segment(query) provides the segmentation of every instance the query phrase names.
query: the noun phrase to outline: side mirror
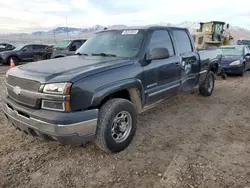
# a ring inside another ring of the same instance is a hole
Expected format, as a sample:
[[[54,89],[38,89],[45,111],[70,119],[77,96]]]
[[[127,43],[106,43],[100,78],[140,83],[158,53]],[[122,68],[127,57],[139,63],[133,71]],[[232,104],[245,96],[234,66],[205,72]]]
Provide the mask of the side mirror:
[[[23,52],[26,52],[27,50],[27,48],[22,49]]]
[[[153,48],[151,54],[152,55],[147,54],[146,59],[146,60],[150,60],[165,59],[170,57],[170,56],[169,52],[167,48]]]
[[[244,56],[249,57],[250,57],[250,53],[248,53]]]
[[[226,28],[229,29],[229,24],[226,24]]]

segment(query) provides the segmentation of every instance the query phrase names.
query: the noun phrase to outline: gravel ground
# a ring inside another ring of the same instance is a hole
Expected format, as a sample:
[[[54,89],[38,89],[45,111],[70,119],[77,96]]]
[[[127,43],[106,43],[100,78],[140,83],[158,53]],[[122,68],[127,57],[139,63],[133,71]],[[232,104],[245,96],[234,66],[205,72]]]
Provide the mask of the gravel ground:
[[[196,90],[182,94],[139,116],[139,121],[137,133],[132,143],[126,150],[116,154],[107,154],[97,149],[95,145],[90,143],[83,147],[62,146],[55,143],[50,143],[27,136],[10,126],[3,117],[4,113],[0,112],[0,187],[34,188],[38,187],[51,188],[83,187],[100,188],[122,187],[129,188],[135,187],[152,188],[172,187],[193,188],[199,187],[240,188],[250,187],[250,126],[249,122],[250,118],[249,110],[250,104],[249,92],[250,74],[248,73],[244,78],[238,77],[230,77],[226,80],[217,79],[213,95],[208,98],[201,97]],[[3,85],[1,84],[1,90],[3,91]],[[3,75],[0,79],[2,84]],[[4,93],[2,92],[1,99]]]

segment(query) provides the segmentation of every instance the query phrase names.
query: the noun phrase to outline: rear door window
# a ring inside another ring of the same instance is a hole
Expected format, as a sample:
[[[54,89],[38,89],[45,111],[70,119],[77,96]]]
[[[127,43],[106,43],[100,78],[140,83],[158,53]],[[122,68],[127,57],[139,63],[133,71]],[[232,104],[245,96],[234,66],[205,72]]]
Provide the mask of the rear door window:
[[[33,51],[34,49],[33,45],[28,45],[23,48],[24,49],[27,51]]]
[[[177,30],[173,30],[173,34],[176,40],[176,43],[179,53],[182,54],[188,53],[193,51],[190,39],[186,31],[184,30],[179,30],[175,29]]]

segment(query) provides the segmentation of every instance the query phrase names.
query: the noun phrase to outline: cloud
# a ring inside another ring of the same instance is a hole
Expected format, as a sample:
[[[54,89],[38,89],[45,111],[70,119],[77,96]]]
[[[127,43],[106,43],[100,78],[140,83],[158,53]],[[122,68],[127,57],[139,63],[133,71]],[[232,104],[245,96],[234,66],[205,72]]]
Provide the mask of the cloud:
[[[240,26],[250,29],[250,12],[249,14],[250,0],[242,0],[239,2],[235,0],[191,0],[187,1],[181,0],[153,0],[125,0],[121,1],[115,0],[25,0],[10,0],[0,2],[0,33],[9,32],[30,32],[36,30],[42,30],[59,26],[66,26],[66,16],[67,18],[68,26],[77,27],[91,26],[96,24],[107,25],[117,24],[136,25],[152,24],[162,22],[178,23],[185,21],[198,21],[219,20],[228,22],[232,25]]]

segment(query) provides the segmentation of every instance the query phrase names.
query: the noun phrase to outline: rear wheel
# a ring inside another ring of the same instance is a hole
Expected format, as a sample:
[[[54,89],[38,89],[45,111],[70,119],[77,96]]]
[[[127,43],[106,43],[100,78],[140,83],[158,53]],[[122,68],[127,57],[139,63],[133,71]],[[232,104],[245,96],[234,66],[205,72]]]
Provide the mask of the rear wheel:
[[[125,99],[120,99],[112,99],[108,101],[101,107],[99,115],[95,142],[98,147],[102,150],[109,153],[114,152],[119,152],[125,149],[131,142],[135,134],[137,125],[137,113],[135,108],[133,104],[129,101]]]
[[[214,87],[215,80],[215,76],[213,72],[211,71],[209,71],[207,76],[205,82],[199,86],[199,91],[202,96],[206,96],[207,97],[212,95]]]

